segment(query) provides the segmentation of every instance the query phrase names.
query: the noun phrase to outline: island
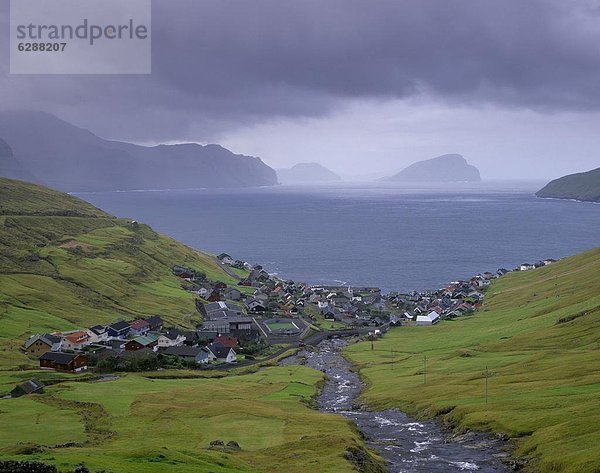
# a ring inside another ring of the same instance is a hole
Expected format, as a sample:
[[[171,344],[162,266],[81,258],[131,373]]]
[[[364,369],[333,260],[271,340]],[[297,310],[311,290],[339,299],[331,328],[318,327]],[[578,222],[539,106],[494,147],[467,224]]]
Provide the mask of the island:
[[[299,163],[290,168],[280,169],[277,170],[277,174],[280,182],[285,184],[290,183],[330,182],[342,180],[340,176],[334,172],[318,163],[313,162],[309,163]]]
[[[542,198],[548,198],[567,199],[591,202],[600,202],[600,167],[592,170],[585,172],[568,175],[554,180],[549,183],[537,192],[536,196]]]
[[[469,164],[463,156],[459,154],[446,154],[434,158],[414,163],[398,173],[383,180],[390,182],[422,182],[439,183],[462,182],[481,182],[479,170],[474,166]]]

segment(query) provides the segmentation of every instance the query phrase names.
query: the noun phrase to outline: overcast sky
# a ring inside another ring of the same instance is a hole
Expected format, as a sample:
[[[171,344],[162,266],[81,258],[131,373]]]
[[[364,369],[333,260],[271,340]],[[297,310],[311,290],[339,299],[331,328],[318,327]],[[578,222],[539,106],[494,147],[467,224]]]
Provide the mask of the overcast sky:
[[[396,171],[415,161],[446,153],[460,153],[480,169],[484,178],[548,178],[600,166],[600,1],[501,0],[153,0],[153,74],[146,76],[9,76],[6,44],[2,45],[0,67],[0,108],[24,108],[45,110],[105,137],[145,143],[192,141],[220,143],[238,153],[257,155],[275,168],[315,160],[345,175],[363,176]],[[7,44],[8,0],[0,0],[1,41]]]

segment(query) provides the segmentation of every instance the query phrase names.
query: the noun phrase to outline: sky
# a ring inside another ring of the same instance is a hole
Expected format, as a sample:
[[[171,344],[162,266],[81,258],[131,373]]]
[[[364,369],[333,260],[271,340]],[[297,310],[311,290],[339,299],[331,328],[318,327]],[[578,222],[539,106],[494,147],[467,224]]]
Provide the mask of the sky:
[[[219,143],[238,153],[256,155],[275,168],[290,166],[298,162],[318,162],[345,176],[359,178],[394,173],[413,162],[447,153],[459,153],[479,168],[484,179],[544,179],[600,167],[600,1],[517,0],[152,0],[152,75],[10,75],[8,69],[8,0],[0,0],[0,58],[0,109],[42,109],[104,137],[145,144],[184,142]]]

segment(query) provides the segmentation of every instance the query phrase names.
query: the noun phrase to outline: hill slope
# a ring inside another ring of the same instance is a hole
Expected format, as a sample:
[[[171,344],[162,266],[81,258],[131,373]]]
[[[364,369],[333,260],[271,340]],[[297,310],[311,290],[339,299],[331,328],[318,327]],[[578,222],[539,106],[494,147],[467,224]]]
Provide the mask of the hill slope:
[[[591,171],[564,176],[552,181],[536,193],[537,197],[548,198],[573,199],[583,201],[600,202],[600,167]]]
[[[155,232],[145,225],[114,217],[74,197],[36,185],[0,178],[0,326],[0,356],[3,364],[32,363],[16,349],[30,333],[54,330],[64,330],[150,315],[160,315],[171,324],[189,326],[198,318],[193,295],[181,288],[181,281],[170,272],[173,264],[184,265],[206,273],[209,278],[230,283],[236,282],[209,257]]]
[[[12,149],[14,156],[10,158],[0,155],[0,176],[12,178],[23,178],[64,191],[183,188],[220,187],[242,187],[276,185],[277,179],[275,171],[258,158],[235,154],[219,145],[178,144],[149,147],[102,139],[89,131],[74,126],[47,113],[19,111],[15,112],[0,112],[0,136]]]
[[[317,163],[300,163],[290,168],[282,169],[278,169],[277,172],[279,180],[283,183],[302,183],[317,182],[338,181],[342,178],[337,174],[329,169]]]
[[[600,430],[600,408],[598,402],[600,391],[600,248],[533,271],[512,273],[494,283],[489,290],[483,308],[474,315],[440,323],[433,327],[403,327],[393,330],[375,345],[374,352],[367,343],[351,346],[347,354],[362,367],[361,372],[370,383],[363,400],[378,406],[397,406],[406,411],[432,415],[445,413],[444,418],[458,427],[503,432],[519,440],[516,454],[530,457],[529,471],[549,471],[594,472],[600,470]],[[485,404],[483,371],[490,369],[489,402]],[[427,356],[427,385],[423,384],[423,356]],[[394,364],[391,352],[396,351]]]
[[[387,181],[404,182],[429,182],[433,183],[456,182],[477,182],[481,181],[479,170],[475,166],[469,165],[463,156],[458,154],[447,154],[434,158],[414,163],[398,173],[386,179]]]

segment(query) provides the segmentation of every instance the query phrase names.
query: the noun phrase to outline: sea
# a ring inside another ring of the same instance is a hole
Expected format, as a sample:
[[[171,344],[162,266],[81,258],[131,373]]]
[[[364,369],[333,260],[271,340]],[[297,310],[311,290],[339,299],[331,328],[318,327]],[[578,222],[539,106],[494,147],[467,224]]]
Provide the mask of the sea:
[[[600,204],[536,198],[534,192],[545,184],[541,182],[485,182],[480,184],[458,184],[441,187],[429,186],[406,186],[378,183],[350,183],[234,189],[147,190],[82,193],[75,194],[115,216],[135,219],[194,248],[217,254],[224,252],[237,259],[260,264],[279,277],[315,284],[363,286],[377,286],[386,292],[436,289],[452,281],[501,268],[512,269],[522,263],[533,263],[546,258],[557,259],[600,246]]]

